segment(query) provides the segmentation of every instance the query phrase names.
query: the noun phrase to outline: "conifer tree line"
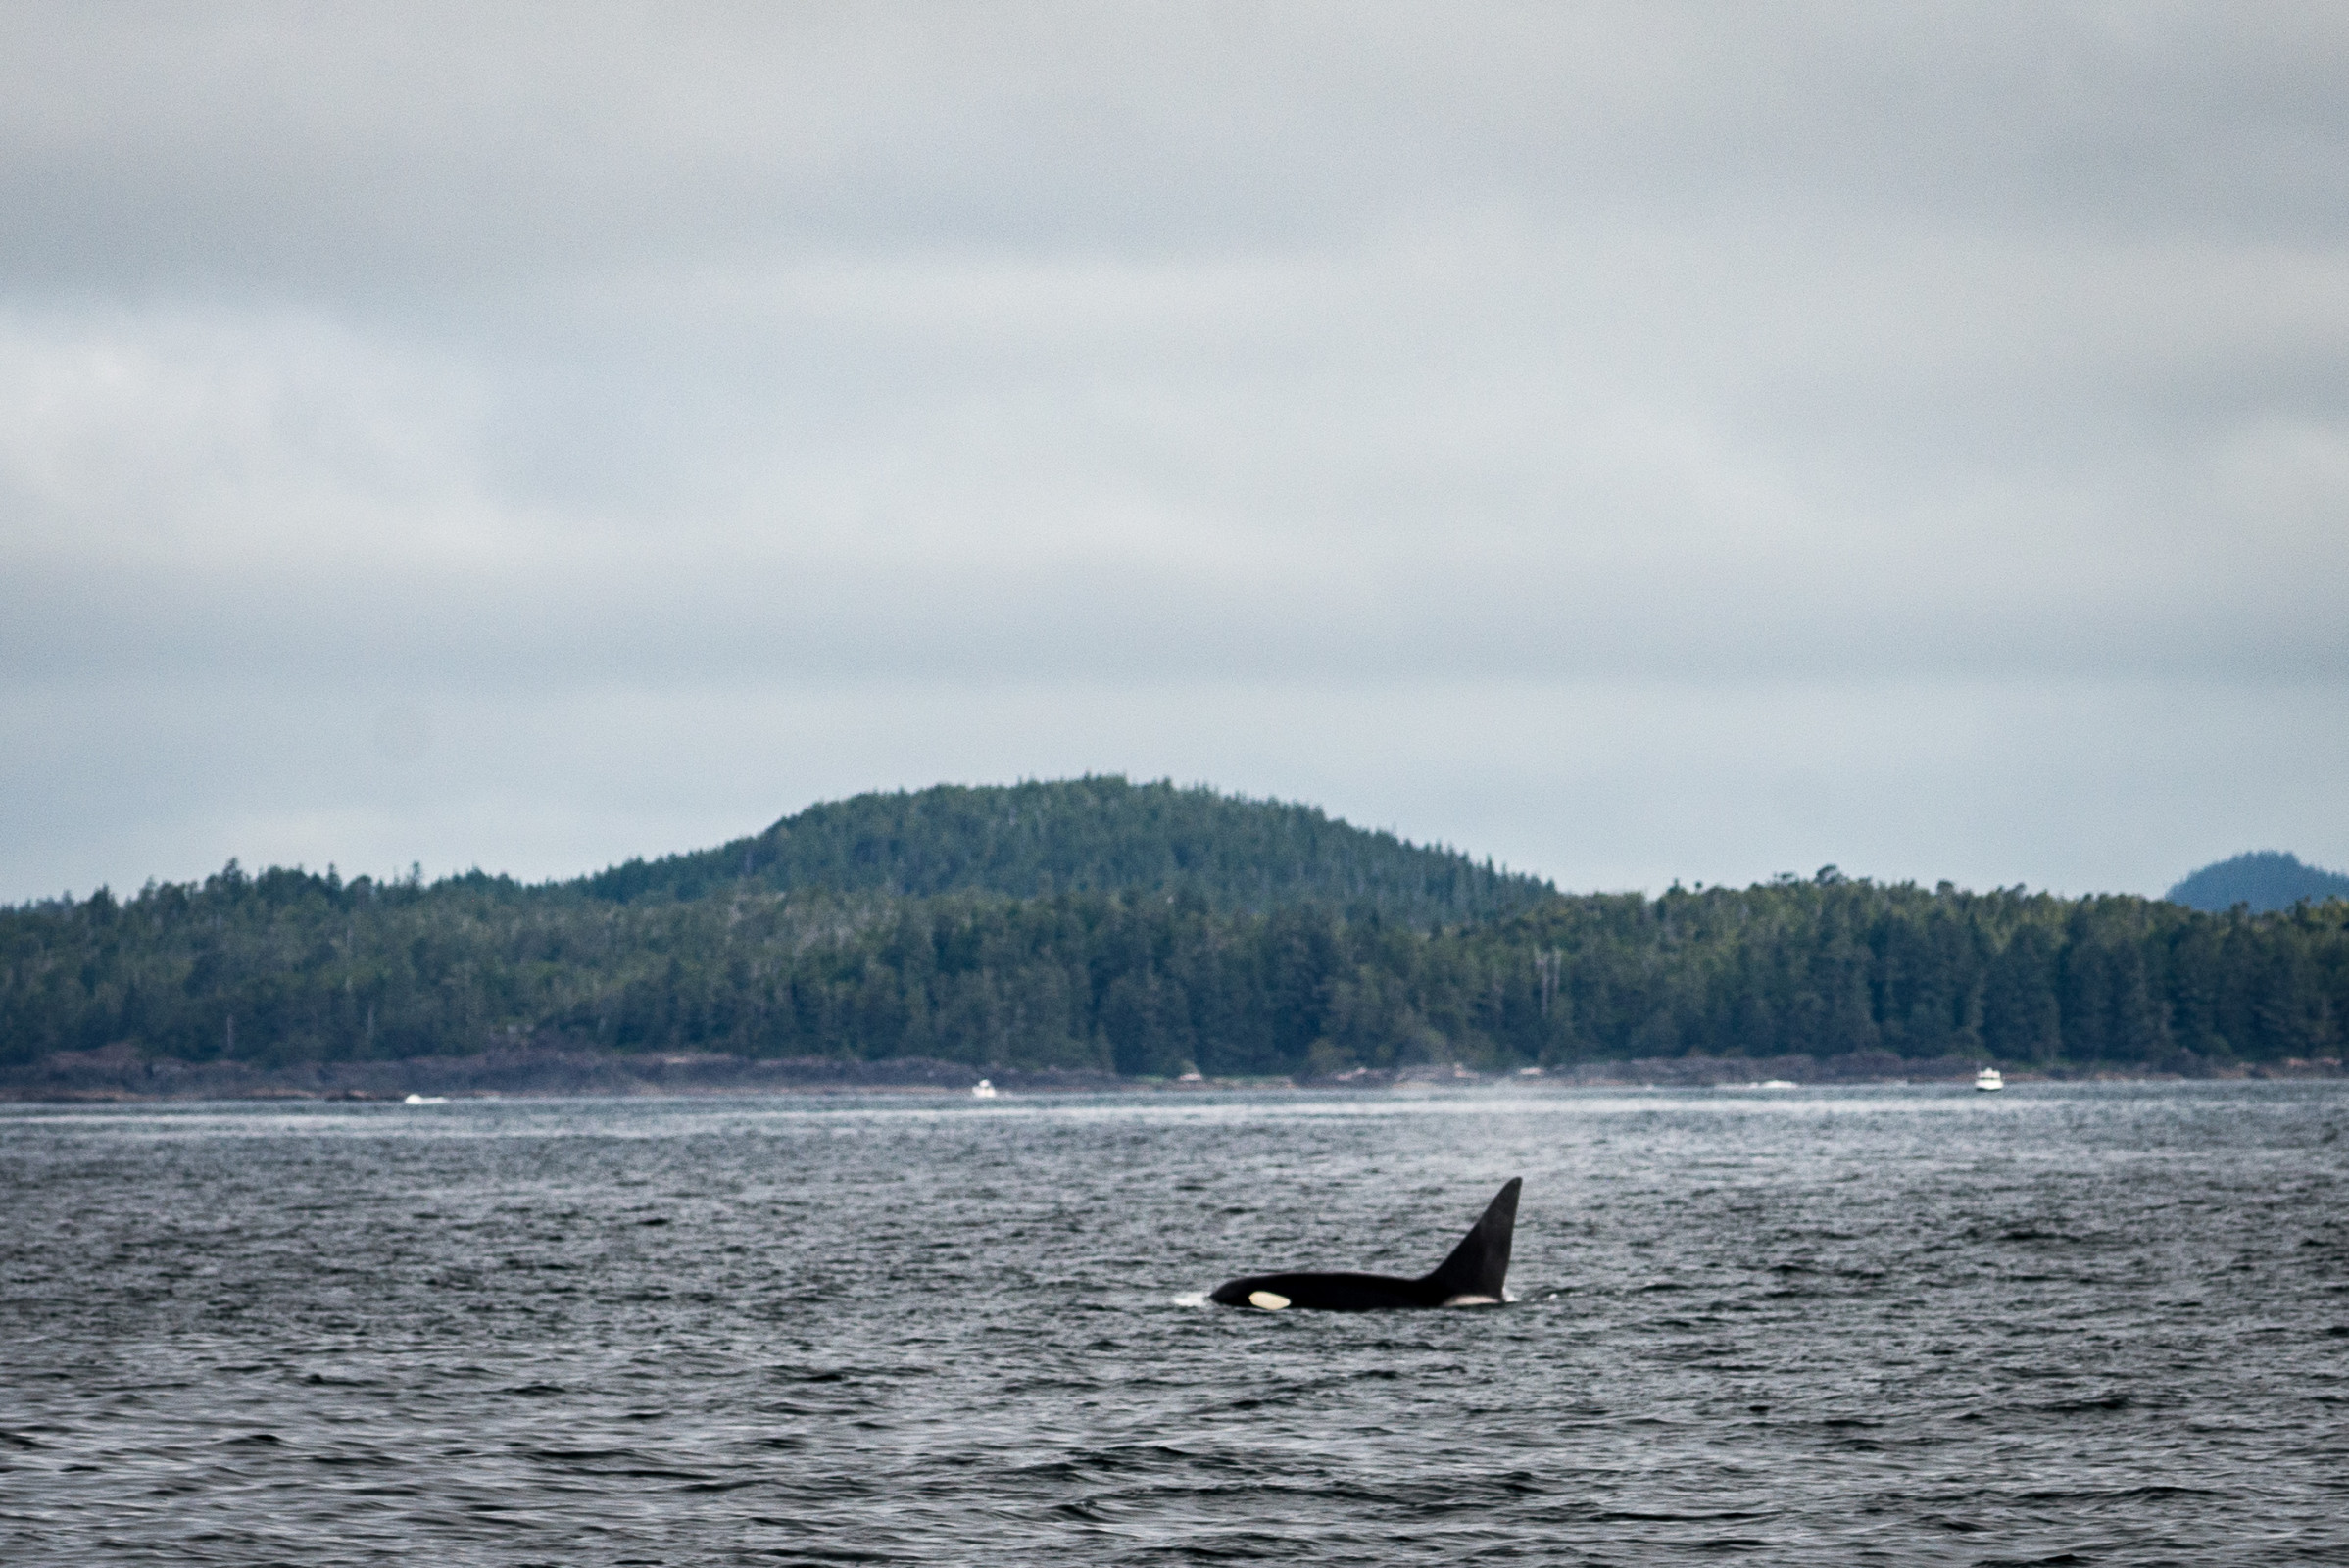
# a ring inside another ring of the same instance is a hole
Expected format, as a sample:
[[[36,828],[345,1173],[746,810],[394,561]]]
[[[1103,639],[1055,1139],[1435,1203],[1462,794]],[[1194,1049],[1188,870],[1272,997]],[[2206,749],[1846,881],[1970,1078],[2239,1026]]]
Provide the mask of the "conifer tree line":
[[[200,884],[154,885],[124,902],[103,893],[0,910],[0,1065],[123,1043],[151,1056],[283,1063],[468,1054],[513,1042],[773,1057],[936,1057],[977,1065],[1093,1067],[1133,1075],[1288,1075],[1453,1060],[1482,1070],[1684,1054],[1837,1056],[1851,1053],[2178,1069],[2341,1055],[2349,1020],[2349,901],[2268,914],[2208,914],[2155,900],[1878,885],[1826,872],[1750,887],[1571,897],[1538,888],[1506,911],[1452,921],[1414,919],[1360,899],[1219,900],[1199,885],[1030,894],[774,886],[758,868],[689,890],[523,885],[475,873],[427,885],[274,869],[249,876],[233,864]]]

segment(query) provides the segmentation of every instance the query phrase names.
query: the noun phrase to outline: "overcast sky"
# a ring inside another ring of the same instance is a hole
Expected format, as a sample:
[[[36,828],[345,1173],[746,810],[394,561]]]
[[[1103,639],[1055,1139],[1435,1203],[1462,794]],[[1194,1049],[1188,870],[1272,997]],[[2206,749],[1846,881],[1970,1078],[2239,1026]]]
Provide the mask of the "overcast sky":
[[[0,5],[0,900],[199,876],[225,861],[550,876],[725,840],[818,800],[878,788],[1118,771],[1298,800],[1586,888],[1749,880],[1829,863],[1878,878],[2154,893],[2197,864],[2254,847],[2349,861],[2349,10],[2309,4],[1215,6],[122,6]]]

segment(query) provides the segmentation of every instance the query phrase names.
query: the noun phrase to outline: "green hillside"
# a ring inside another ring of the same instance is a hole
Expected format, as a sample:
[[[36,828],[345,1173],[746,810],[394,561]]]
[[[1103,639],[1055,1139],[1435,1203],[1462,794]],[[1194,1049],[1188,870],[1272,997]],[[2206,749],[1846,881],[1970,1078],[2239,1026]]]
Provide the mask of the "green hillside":
[[[1392,834],[1358,829],[1307,806],[1239,798],[1163,781],[1136,784],[1115,775],[1073,780],[870,794],[814,807],[720,848],[615,866],[574,884],[596,898],[626,904],[655,894],[689,900],[742,882],[778,891],[813,889],[917,897],[979,891],[1023,898],[1069,893],[1192,893],[1217,908],[1256,911],[1310,901],[1423,923],[1470,921],[1528,907],[1555,891],[1539,879],[1507,873],[1450,850],[1410,845]]]

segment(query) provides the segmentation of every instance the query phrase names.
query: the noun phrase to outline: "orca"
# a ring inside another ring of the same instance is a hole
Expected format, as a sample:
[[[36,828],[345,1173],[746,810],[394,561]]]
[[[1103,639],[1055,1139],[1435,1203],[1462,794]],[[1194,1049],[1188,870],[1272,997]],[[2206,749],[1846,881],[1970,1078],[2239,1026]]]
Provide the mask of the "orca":
[[[1294,1272],[1245,1276],[1220,1285],[1208,1298],[1217,1304],[1274,1310],[1378,1311],[1502,1303],[1522,1178],[1512,1178],[1502,1187],[1462,1241],[1434,1271],[1414,1279],[1344,1272]]]

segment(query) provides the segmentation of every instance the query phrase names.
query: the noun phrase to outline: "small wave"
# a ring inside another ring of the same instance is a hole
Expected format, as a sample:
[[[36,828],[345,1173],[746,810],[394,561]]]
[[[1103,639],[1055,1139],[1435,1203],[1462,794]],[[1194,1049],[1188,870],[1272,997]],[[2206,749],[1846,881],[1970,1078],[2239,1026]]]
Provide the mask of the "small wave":
[[[2057,1414],[2078,1414],[2102,1411],[2117,1411],[2130,1408],[2136,1401],[2129,1393],[2115,1392],[2099,1396],[2056,1400],[2026,1406],[2040,1411]]]

